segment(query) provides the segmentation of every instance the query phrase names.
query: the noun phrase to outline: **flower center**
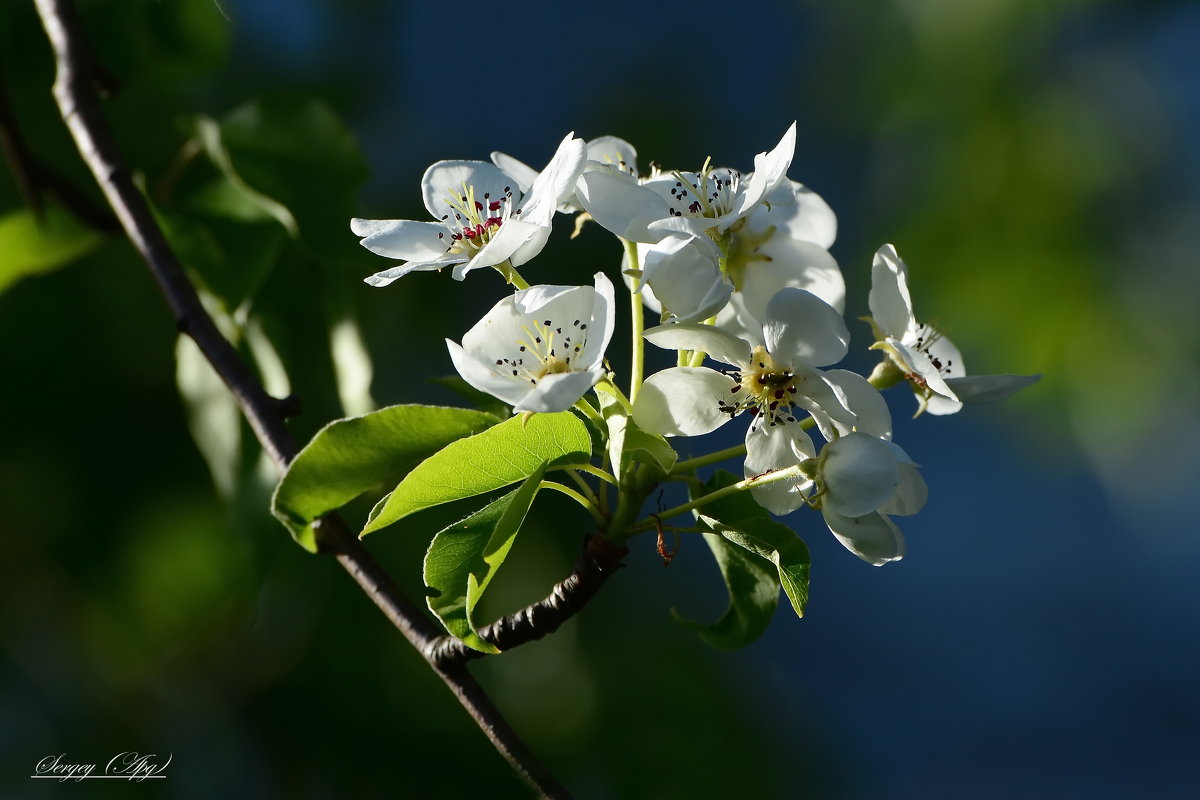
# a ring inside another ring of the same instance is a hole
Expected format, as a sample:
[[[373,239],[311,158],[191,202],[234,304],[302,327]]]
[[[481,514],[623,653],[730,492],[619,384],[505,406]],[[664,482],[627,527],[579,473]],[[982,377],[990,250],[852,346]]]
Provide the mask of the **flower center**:
[[[915,349],[927,355],[935,369],[943,375],[949,376],[953,364],[952,359],[948,359],[944,362],[930,352],[930,348],[943,337],[942,333],[930,324],[924,323],[918,328],[916,338],[913,343]]]
[[[515,341],[515,350],[510,356],[497,359],[495,363],[496,367],[508,370],[512,377],[535,384],[547,375],[567,373],[578,370],[577,360],[581,351],[586,346],[588,323],[577,319],[569,325],[560,325],[550,319],[544,319],[524,328],[525,338]]]
[[[696,174],[675,172],[676,182],[670,194],[680,204],[669,208],[670,215],[680,217],[685,216],[711,218],[715,219],[732,211],[740,191],[741,173],[730,169],[713,169],[707,158],[701,170]]]
[[[793,409],[800,388],[806,379],[804,376],[796,376],[791,369],[774,361],[763,346],[756,346],[752,353],[750,364],[744,369],[738,372],[735,385],[730,388],[730,399],[722,398],[718,400],[720,412],[733,416],[744,410],[748,410],[757,417],[755,423],[764,422],[770,427],[797,421]]]
[[[477,198],[474,186],[467,186],[464,182],[461,193],[450,195],[446,202],[451,211],[440,218],[447,228],[450,242],[447,253],[464,254],[471,257],[490,241],[495,233],[509,217],[520,214],[520,209],[513,210],[513,194],[510,186],[506,186],[501,197],[492,197],[489,192],[483,193],[482,198]],[[439,239],[446,240],[447,233],[439,233]]]

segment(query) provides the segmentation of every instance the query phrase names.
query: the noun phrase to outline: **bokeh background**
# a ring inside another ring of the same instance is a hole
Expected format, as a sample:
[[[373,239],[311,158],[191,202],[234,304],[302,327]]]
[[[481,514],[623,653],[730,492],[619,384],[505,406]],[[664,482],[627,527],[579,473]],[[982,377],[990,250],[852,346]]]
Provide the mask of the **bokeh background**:
[[[812,601],[803,621],[781,610],[762,640],[736,654],[712,651],[668,615],[716,618],[726,599],[705,547],[688,539],[668,570],[645,539],[589,609],[552,638],[480,665],[476,672],[536,752],[579,797],[1048,798],[1196,797],[1200,736],[1197,481],[1200,477],[1200,271],[1200,4],[1178,0],[940,0],[582,5],[386,3],[363,0],[90,0],[80,5],[112,98],[105,105],[123,149],[195,275],[220,299],[215,308],[274,390],[301,396],[300,440],[339,415],[397,402],[456,402],[428,378],[449,372],[442,339],[463,333],[503,290],[496,276],[413,275],[382,291],[360,283],[381,264],[349,235],[348,217],[420,217],[420,172],[438,158],[485,158],[495,148],[540,165],[565,133],[623,135],[647,162],[692,168],[705,158],[744,169],[796,119],[800,137],[790,175],[823,195],[839,215],[838,259],[849,283],[848,320],[865,313],[871,252],[891,240],[909,263],[918,313],[949,330],[975,372],[1043,372],[1042,383],[1003,404],[910,421],[911,396],[889,395],[902,444],[922,464],[932,495],[922,514],[905,520],[909,557],[877,570],[846,554],[810,513],[788,519],[812,548]],[[30,2],[0,6],[0,74],[6,132],[16,130],[42,168],[39,227],[9,163],[0,180],[0,792],[5,796],[126,796],[128,785],[49,785],[26,778],[44,755],[103,762],[119,751],[174,754],[167,779],[138,789],[155,797],[528,796],[436,678],[332,562],[303,553],[265,511],[271,478],[218,390],[178,336],[158,292],[125,240],[108,232],[98,194],[72,148],[49,96],[53,64]],[[569,568],[588,521],[547,497],[496,585],[495,615],[538,597]],[[535,282],[578,282],[615,265],[620,249],[594,226],[572,243],[564,226],[525,274]],[[415,596],[427,537],[464,510],[451,507],[376,537],[370,545]]]

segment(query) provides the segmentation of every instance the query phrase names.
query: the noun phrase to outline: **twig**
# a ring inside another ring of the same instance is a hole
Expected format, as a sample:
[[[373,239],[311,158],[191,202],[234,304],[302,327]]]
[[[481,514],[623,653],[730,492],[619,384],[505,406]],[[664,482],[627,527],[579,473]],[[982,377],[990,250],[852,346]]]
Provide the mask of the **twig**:
[[[34,0],[56,58],[56,76],[53,92],[62,116],[84,160],[92,172],[125,231],[158,282],[176,318],[178,328],[193,339],[236,398],[262,446],[282,472],[298,451],[280,412],[279,400],[270,396],[209,318],[122,160],[85,72],[84,39],[76,10],[69,0]],[[338,517],[331,515],[321,521],[319,540],[414,647],[425,656],[430,643],[437,638],[432,624],[396,586],[378,563]],[[570,795],[527,749],[472,676],[461,664],[439,664],[426,657],[429,664],[449,687],[496,748],[522,776],[546,797],[564,798]]]
[[[502,651],[539,639],[553,632],[582,609],[614,572],[623,566],[622,560],[628,552],[627,547],[612,544],[600,533],[589,538],[570,575],[557,584],[546,598],[479,630],[479,635]],[[459,639],[444,634],[428,644],[425,653],[433,663],[445,666],[457,664],[483,656],[483,652],[469,648]]]

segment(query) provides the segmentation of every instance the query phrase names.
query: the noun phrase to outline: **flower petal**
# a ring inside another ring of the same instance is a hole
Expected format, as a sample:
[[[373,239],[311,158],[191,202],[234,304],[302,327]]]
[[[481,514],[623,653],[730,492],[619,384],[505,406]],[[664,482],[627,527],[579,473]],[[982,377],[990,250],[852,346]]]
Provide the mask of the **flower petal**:
[[[751,212],[747,219],[747,228],[752,231],[762,231],[774,225],[779,234],[786,237],[815,244],[824,249],[830,248],[836,240],[837,226],[836,216],[828,204],[819,195],[797,181],[785,181],[765,198],[766,202]]]
[[[467,353],[464,348],[451,340],[445,339],[453,365],[466,382],[477,389],[498,398],[511,405],[517,404],[531,390],[529,384],[498,373],[487,364]]]
[[[533,168],[513,157],[499,151],[495,151],[490,154],[491,162],[513,180],[523,194],[528,192],[539,173]]]
[[[794,121],[776,146],[770,152],[757,154],[754,159],[754,172],[749,178],[748,184],[732,214],[717,227],[723,232],[736,220],[746,215],[770,193],[774,191],[786,178],[786,173],[794,156],[796,137],[796,124]]]
[[[872,284],[868,300],[872,318],[884,336],[902,339],[908,331],[916,326],[911,299],[908,287],[906,266],[892,244],[885,244],[876,251],[872,267]]]
[[[767,304],[763,334],[767,349],[774,359],[790,365],[822,366],[838,362],[847,354],[850,335],[841,315],[827,303],[815,295],[805,290],[788,287],[777,292]]]
[[[585,344],[580,353],[578,364],[589,367],[599,365],[610,341],[615,327],[615,294],[613,284],[603,272],[597,272],[594,276],[594,297],[592,303],[588,333]]]
[[[822,499],[822,506],[844,516],[859,517],[879,509],[893,497],[900,482],[897,448],[889,442],[863,433],[852,433],[835,440],[827,446],[827,453],[824,458],[821,477],[827,489]]]
[[[735,384],[732,378],[707,368],[675,367],[652,374],[642,385],[634,406],[633,418],[637,425],[645,431],[670,436],[693,436],[712,432],[732,417],[720,409],[734,396],[731,390]]]
[[[774,235],[756,248],[745,259],[740,267],[740,288],[730,302],[740,326],[753,333],[750,340],[755,344],[763,344],[761,331],[766,320],[766,308],[771,298],[782,289],[792,287],[809,291],[830,305],[840,314],[844,308],[845,283],[837,263],[827,251],[814,244],[790,238],[784,235]],[[731,270],[738,270],[737,257],[733,256]]]
[[[646,250],[641,260],[644,281],[648,284],[665,313],[675,322],[698,322],[713,316],[728,302],[733,287],[723,278],[719,265],[720,251],[707,237],[698,238],[672,232],[662,240]]]
[[[904,372],[921,377],[928,389],[938,396],[958,404],[955,411],[962,407],[954,393],[946,383],[939,371],[925,353],[889,337],[884,342],[890,355]]]
[[[649,223],[668,216],[667,203],[655,192],[615,175],[601,171],[584,172],[579,178],[576,187],[576,193],[580,202],[597,223],[617,236],[631,241],[654,242],[662,238],[662,233],[652,233],[647,227]]]
[[[892,422],[889,408],[883,396],[867,379],[856,373],[845,370],[836,369],[823,372],[825,379],[841,389],[846,399],[847,407],[855,416],[854,429],[889,441],[892,436]],[[838,432],[844,435],[852,430],[838,424]]]
[[[519,251],[529,260],[540,251],[548,238],[550,228],[543,226],[539,226],[518,218],[509,218],[500,227],[496,234],[459,269],[455,270],[454,277],[459,280],[468,272],[478,268],[495,266],[516,256]],[[533,253],[528,246],[535,246]]]
[[[805,366],[793,367],[793,378],[792,383],[798,390],[793,399],[795,403],[809,412],[813,417],[823,437],[829,440],[836,438],[835,431],[854,429],[857,423],[856,416],[849,406],[849,402],[838,383],[828,380],[824,372]]]
[[[574,195],[576,182],[579,177],[586,159],[586,146],[583,140],[575,138],[570,132],[560,143],[552,159],[538,175],[521,202],[521,220],[541,226],[549,226],[558,204]]]
[[[390,268],[377,273],[364,279],[367,284],[377,288],[386,286],[403,276],[415,271],[428,271],[435,270],[464,263],[464,257],[453,255],[434,260],[424,261],[411,261]]]
[[[748,364],[751,353],[751,347],[747,342],[713,326],[691,323],[682,323],[655,327],[644,332],[645,338],[653,344],[664,349],[703,351],[713,358],[724,363],[742,367]]]
[[[603,370],[598,367],[588,371],[552,374],[546,375],[537,381],[536,385],[514,406],[514,412],[532,411],[542,413],[550,413],[570,409],[603,375]]]
[[[376,254],[395,259],[422,261],[440,258],[449,248],[443,237],[447,228],[440,223],[405,220],[372,220],[355,218],[351,220],[351,229],[355,235],[362,237],[360,244]]]
[[[895,495],[879,509],[880,513],[905,516],[917,513],[926,503],[928,496],[928,488],[916,465],[908,462],[899,462],[898,466],[900,477],[900,482]]]
[[[904,537],[898,527],[885,515],[877,513],[868,514],[857,518],[844,516],[823,507],[824,519],[830,530],[842,545],[860,558],[875,566],[902,559],[905,553]]]
[[[498,200],[506,195],[506,190],[516,189],[512,202],[519,202],[519,188],[514,186],[514,181],[494,165],[486,162],[461,160],[437,162],[429,167],[424,174],[421,182],[423,199],[427,210],[435,220],[445,220],[446,225],[452,228],[461,227],[454,224],[458,206],[464,202],[464,189],[474,188],[476,201],[482,203],[487,199]]]
[[[620,174],[633,176],[637,174],[637,153],[635,148],[627,141],[616,136],[606,135],[588,141],[586,151],[588,161],[594,164],[608,167]]]
[[[747,433],[746,442],[747,455],[744,468],[745,477],[750,478],[772,470],[789,467],[815,455],[816,451],[811,439],[798,424],[767,425],[751,425]],[[812,487],[812,481],[806,478],[799,478],[794,481],[782,481],[751,489],[752,496],[759,505],[776,515],[782,516],[804,505],[804,499]]]
[[[1021,375],[1006,374],[1000,375],[975,376],[950,378],[946,381],[948,386],[960,400],[966,403],[985,403],[1001,400],[1037,382],[1042,375]]]

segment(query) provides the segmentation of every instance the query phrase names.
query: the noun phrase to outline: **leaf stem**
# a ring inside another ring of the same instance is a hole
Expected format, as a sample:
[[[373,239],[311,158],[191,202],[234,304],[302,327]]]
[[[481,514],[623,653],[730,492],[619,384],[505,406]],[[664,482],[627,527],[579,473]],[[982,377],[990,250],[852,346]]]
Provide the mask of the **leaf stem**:
[[[757,475],[664,511],[653,516],[660,521],[689,511],[735,493],[791,479],[805,477],[798,464],[786,468]],[[659,523],[651,517],[625,529],[625,535],[656,528]]]
[[[743,443],[731,447],[701,456],[677,462],[671,472],[672,475],[689,471],[696,468],[720,462],[727,459],[745,455],[747,446]]]
[[[606,521],[595,504],[579,492],[565,485],[555,481],[543,480],[540,484],[540,488],[545,489],[553,489],[570,497],[583,506],[598,524],[603,525]]]
[[[614,486],[618,485],[617,479],[610,473],[602,469],[591,464],[569,464],[551,468],[556,469],[576,470],[588,473]]]
[[[607,425],[601,414],[588,402],[585,399],[581,398],[575,403],[574,407],[590,421],[603,433],[607,431]]]
[[[644,365],[644,344],[643,340],[644,320],[644,310],[643,299],[639,291],[641,278],[634,275],[630,288],[631,308],[631,358],[629,399],[631,404],[635,403],[643,381]],[[628,260],[628,269],[633,270],[640,269],[636,243],[628,240],[622,240]]]
[[[567,470],[566,473],[576,484],[580,488],[580,492],[603,514],[605,510],[605,505],[596,492],[593,492],[590,486],[576,470]]]

